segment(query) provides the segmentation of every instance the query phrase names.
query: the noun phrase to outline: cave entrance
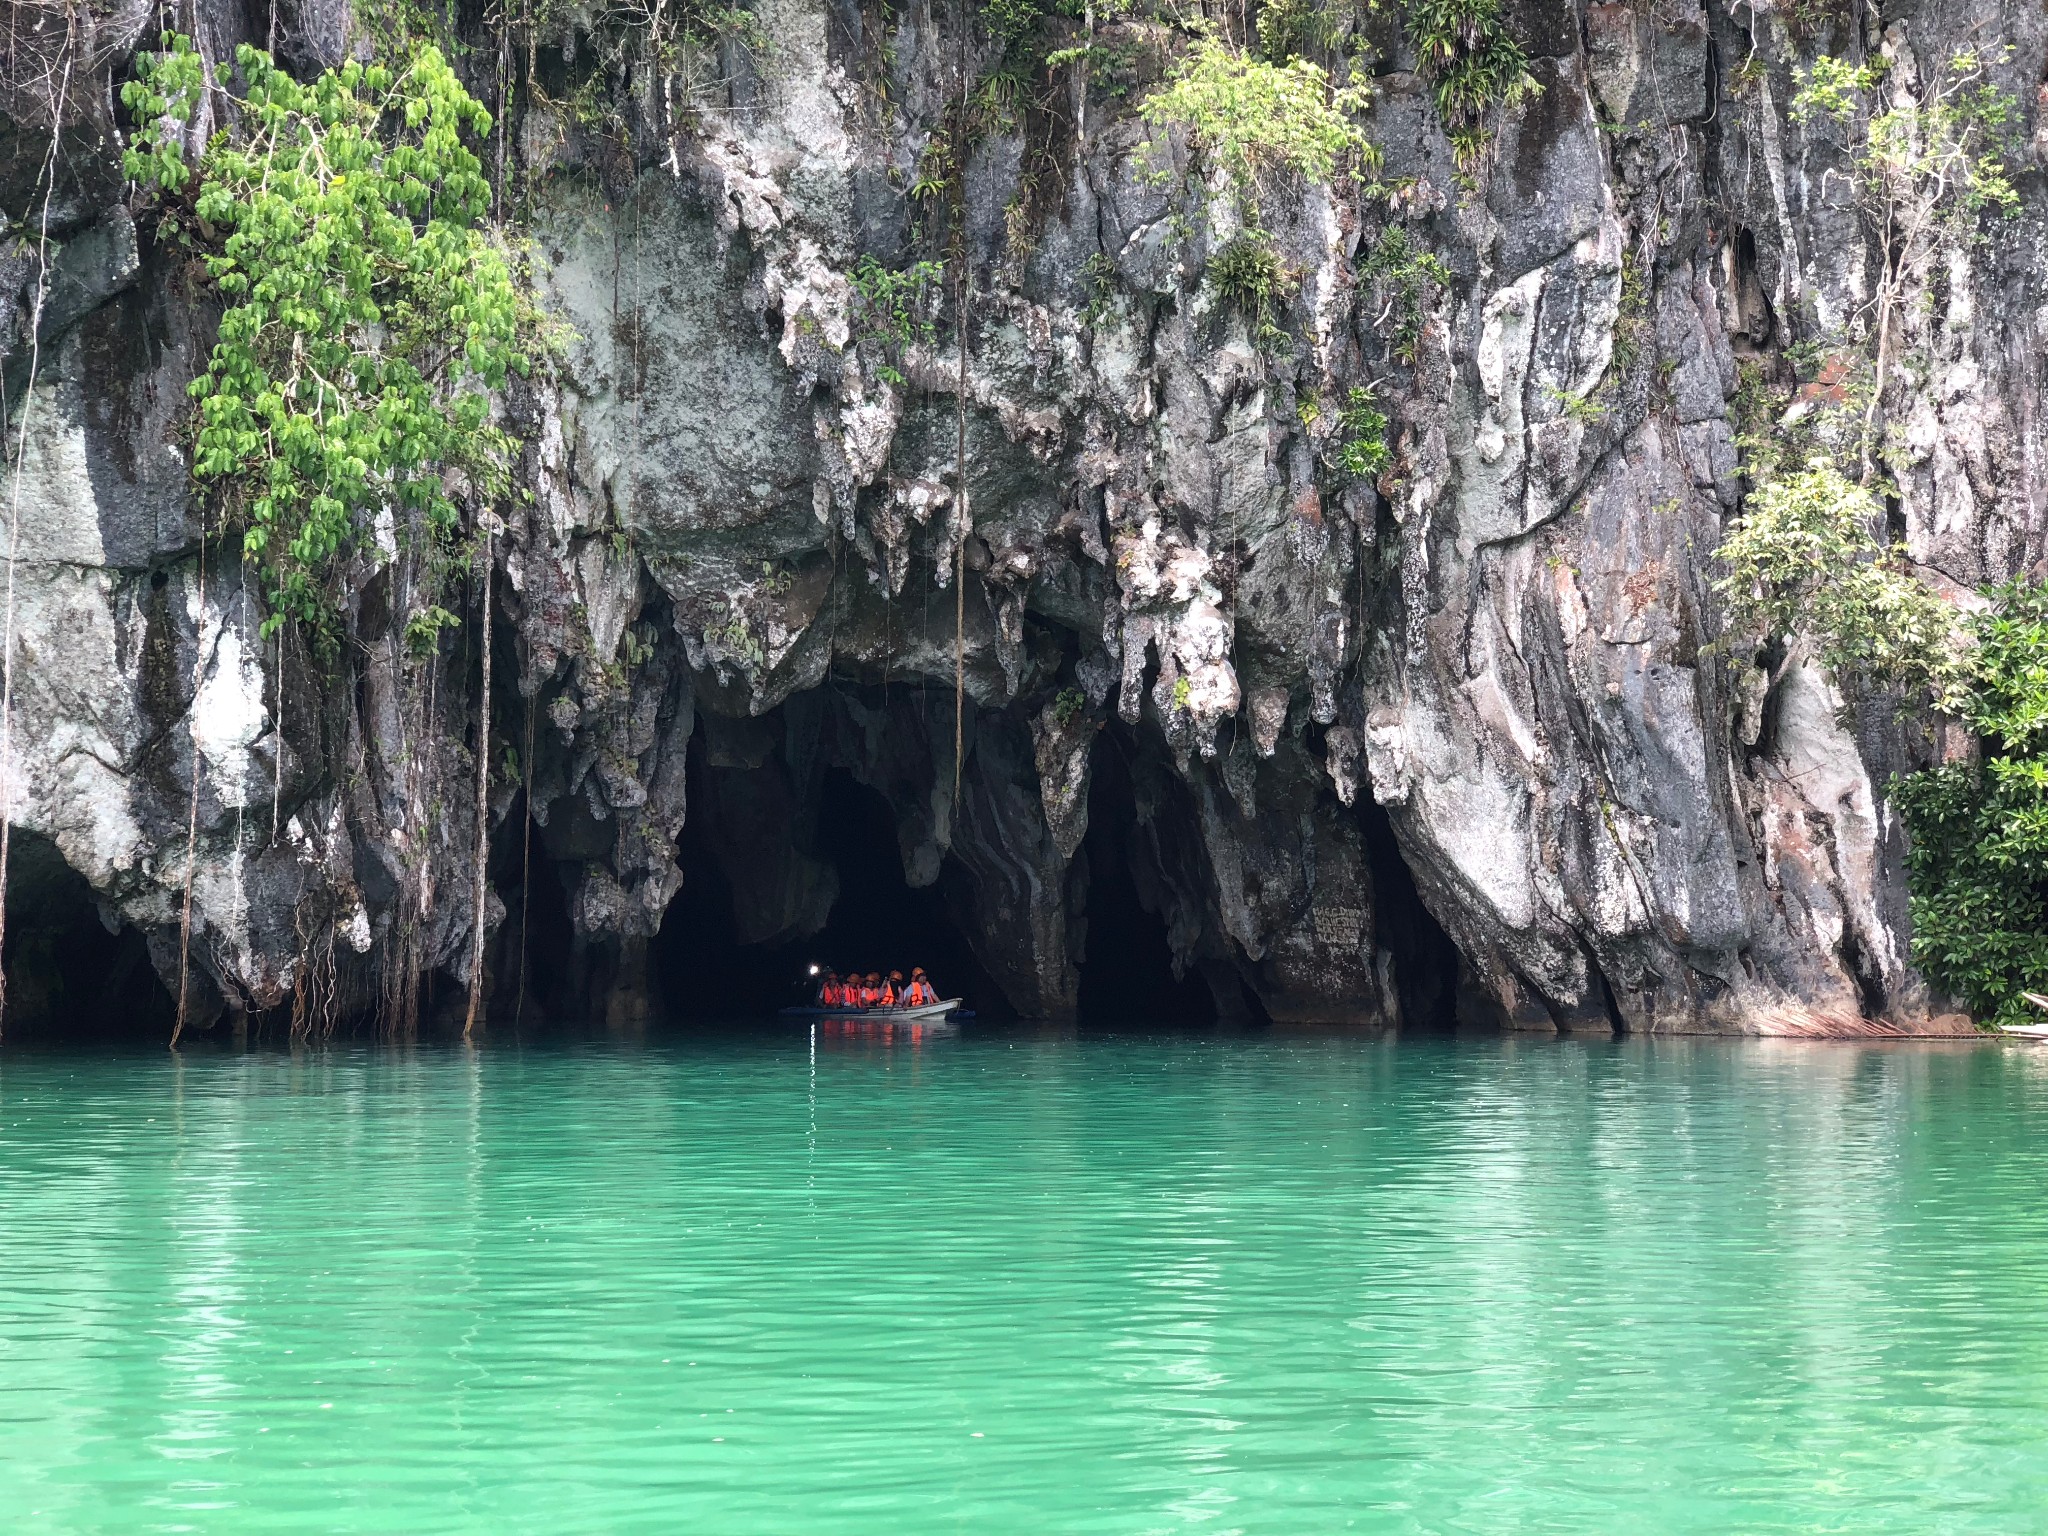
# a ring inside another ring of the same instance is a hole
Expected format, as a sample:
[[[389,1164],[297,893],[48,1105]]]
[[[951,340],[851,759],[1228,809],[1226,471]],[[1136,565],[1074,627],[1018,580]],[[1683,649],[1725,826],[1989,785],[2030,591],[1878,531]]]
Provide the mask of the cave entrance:
[[[156,974],[143,936],[130,925],[109,932],[87,880],[70,867],[50,839],[20,828],[11,830],[7,872],[5,965],[7,1039],[94,1041],[167,1040],[175,1017],[175,1002]]]
[[[1141,821],[1133,769],[1137,747],[1120,725],[1112,725],[1097,738],[1091,768],[1088,829],[1079,854],[1086,866],[1085,933],[1080,962],[1077,1013],[1083,1023],[1098,1024],[1212,1024],[1220,1014],[1211,988],[1193,967],[1175,978],[1155,846],[1158,840]],[[1232,991],[1241,990],[1233,974],[1223,981]],[[1186,835],[1193,836],[1191,807]]]
[[[711,774],[745,771],[712,767],[692,744],[690,803],[680,849],[685,884],[665,916],[651,959],[662,996],[674,1017],[704,1020],[758,1017],[810,999],[807,972],[810,964],[883,972],[922,965],[947,996],[960,996],[982,1017],[1003,1017],[1010,1012],[1001,992],[976,959],[955,914],[964,909],[949,891],[950,868],[930,888],[911,888],[904,875],[894,820],[888,802],[842,767],[823,767],[815,791],[781,833],[802,857],[827,865],[838,885],[821,929],[752,943],[742,941],[727,853],[722,855],[704,816],[722,797],[704,780]],[[762,858],[783,851],[761,847]]]
[[[1423,903],[1413,873],[1401,851],[1387,811],[1368,792],[1359,796],[1360,817],[1374,894],[1379,943],[1390,959],[1389,969],[1402,1027],[1433,1031],[1448,1030],[1456,1025],[1463,960],[1453,940]]]

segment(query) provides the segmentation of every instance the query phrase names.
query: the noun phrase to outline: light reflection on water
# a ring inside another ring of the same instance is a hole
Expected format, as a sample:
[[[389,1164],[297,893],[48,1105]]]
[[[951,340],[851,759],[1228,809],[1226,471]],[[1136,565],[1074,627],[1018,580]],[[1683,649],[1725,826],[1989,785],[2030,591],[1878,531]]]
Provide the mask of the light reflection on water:
[[[910,1038],[774,1029],[645,1045],[191,1057],[0,1056],[0,1531],[1003,1532],[2022,1531],[2048,1528],[2048,1049],[1749,1042],[1032,1035],[971,1028]]]

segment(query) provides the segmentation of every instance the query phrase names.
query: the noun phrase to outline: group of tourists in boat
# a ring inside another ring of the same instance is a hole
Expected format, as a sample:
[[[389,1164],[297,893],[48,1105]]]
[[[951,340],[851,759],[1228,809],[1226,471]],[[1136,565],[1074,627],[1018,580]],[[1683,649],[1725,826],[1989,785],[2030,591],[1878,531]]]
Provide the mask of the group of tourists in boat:
[[[900,971],[893,971],[885,977],[878,973],[852,973],[843,978],[830,969],[823,971],[819,979],[816,998],[818,1008],[837,1011],[887,1010],[931,1007],[942,1001],[921,967],[915,967],[907,983]]]

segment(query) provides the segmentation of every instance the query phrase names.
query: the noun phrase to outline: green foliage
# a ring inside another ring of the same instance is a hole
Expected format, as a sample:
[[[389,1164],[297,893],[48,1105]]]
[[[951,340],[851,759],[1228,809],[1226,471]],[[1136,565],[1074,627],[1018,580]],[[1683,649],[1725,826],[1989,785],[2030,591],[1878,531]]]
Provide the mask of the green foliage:
[[[1113,313],[1117,274],[1115,262],[1106,252],[1098,250],[1090,255],[1084,264],[1081,275],[1086,298],[1081,312],[1083,326],[1092,331]]]
[[[1907,857],[1916,961],[1934,982],[1965,1001],[1980,1018],[2014,1019],[2030,1014],[2022,991],[2048,991],[2048,586],[2019,581],[1992,593],[1993,607],[1974,618],[1975,667],[1960,713],[1985,744],[1983,763],[1952,763],[1896,782],[1892,796],[1911,834]]]
[[[1718,551],[1726,571],[1713,584],[1728,606],[1732,628],[1766,640],[1803,634],[1815,644],[1819,660],[1845,685],[1931,690],[1938,699],[1951,699],[1967,672],[1954,608],[1911,572],[1902,549],[1882,546],[1872,530],[1883,522],[1883,509],[1869,490],[1846,478],[1828,459],[1816,457],[1803,470],[1765,483],[1751,494]]]
[[[1315,0],[1267,0],[1258,13],[1256,31],[1260,53],[1270,62],[1279,65],[1313,50],[1326,50],[1334,45],[1340,24],[1341,8],[1326,7]]]
[[[1286,340],[1276,323],[1276,313],[1285,290],[1293,279],[1266,232],[1255,229],[1240,234],[1214,254],[1207,265],[1207,274],[1221,299],[1243,314],[1263,343],[1277,343]]]
[[[1190,710],[1192,701],[1192,683],[1185,675],[1175,679],[1171,692],[1172,703],[1175,708],[1184,711]]]
[[[1449,284],[1451,273],[1440,257],[1420,248],[1402,225],[1384,228],[1360,269],[1384,318],[1379,322],[1387,336],[1392,354],[1403,363],[1414,364],[1426,319],[1426,304],[1434,302],[1436,290]]]
[[[941,128],[932,133],[919,157],[908,192],[912,200],[921,203],[943,196],[952,184],[958,169],[949,135]]]
[[[463,135],[487,134],[491,120],[430,45],[402,71],[350,63],[303,86],[247,45],[236,56],[247,89],[234,127],[215,136],[198,166],[190,222],[204,240],[204,263],[226,304],[207,369],[190,387],[200,411],[192,473],[219,490],[228,516],[242,527],[245,556],[263,572],[271,605],[265,634],[290,618],[325,636],[334,626],[336,571],[380,509],[401,509],[432,546],[446,547],[460,534],[461,514],[448,486],[458,476],[481,498],[503,492],[509,440],[490,423],[490,390],[528,363],[520,341],[529,318],[505,252],[478,229],[489,208],[489,186]],[[186,191],[194,175],[175,148],[203,85],[190,40],[167,35],[164,53],[142,55],[123,97],[140,129],[123,162],[131,179],[169,200]]]
[[[1823,56],[1806,72],[1791,105],[1793,118],[1812,134],[1833,139],[1851,161],[1859,211],[1876,248],[1876,284],[1871,303],[1876,333],[1870,373],[1872,383],[1860,426],[1859,454],[1868,480],[1882,436],[1878,413],[1895,364],[1893,333],[1908,295],[1927,295],[1950,252],[1980,242],[1982,215],[2017,216],[2019,201],[2004,158],[2017,113],[2012,98],[1989,83],[1988,65],[1980,54],[1965,48],[1915,81],[1874,62],[1858,66]]]
[[[1029,37],[1047,15],[1047,8],[1032,0],[982,0],[980,10],[983,23],[991,40],[1000,50],[1007,50],[1014,44]]]
[[[1618,376],[1626,377],[1633,369],[1651,332],[1649,316],[1650,276],[1648,266],[1642,258],[1625,253],[1622,260],[1620,288],[1612,354],[1612,364]]]
[[[1080,689],[1069,687],[1061,691],[1053,701],[1052,712],[1056,723],[1062,727],[1069,725],[1086,707],[1086,696]]]
[[[1370,90],[1361,80],[1335,87],[1321,66],[1300,57],[1281,65],[1240,52],[1213,37],[1202,37],[1139,108],[1139,117],[1152,126],[1182,125],[1225,170],[1242,196],[1254,200],[1262,175],[1283,168],[1313,181],[1329,182],[1341,172],[1377,173],[1379,153],[1351,116],[1369,105]]]
[[[901,270],[888,269],[871,255],[863,255],[851,273],[851,281],[859,303],[855,317],[859,338],[878,342],[885,357],[877,371],[881,378],[901,386],[906,380],[894,364],[913,344],[931,345],[936,336],[935,298],[944,280],[944,268],[939,262],[921,261]]]
[[[1038,104],[1033,80],[1049,64],[1041,34],[1052,17],[1052,9],[1033,0],[982,0],[979,14],[995,52],[995,61],[975,87],[972,104],[972,122],[980,133],[1009,133],[1019,128],[1027,111]]]
[[[2005,140],[2018,110],[2012,97],[1988,83],[1985,60],[1973,50],[1959,50],[1920,94],[1894,84],[1880,61],[1855,66],[1822,55],[1805,74],[1791,102],[1792,120],[1810,128],[1845,127],[1867,198],[1885,201],[1891,218],[1964,231],[1987,209],[2012,217],[2020,205],[2004,159]]]
[[[1551,386],[1547,386],[1546,394],[1558,408],[1559,416],[1583,426],[1596,425],[1606,419],[1607,407],[1596,399]]]
[[[735,44],[757,55],[768,51],[772,41],[747,0],[526,0],[520,27],[541,39],[581,39],[574,53],[585,62],[585,83],[609,94],[609,78],[637,67],[670,77],[698,76],[710,66],[709,56],[723,43]]]
[[[1079,67],[1091,89],[1117,101],[1127,97],[1137,79],[1144,52],[1134,41],[1124,40],[1078,44],[1052,50],[1046,55],[1045,64],[1050,70],[1072,66]]]
[[[983,133],[1004,133],[1016,130],[1031,101],[1032,81],[1026,65],[1006,59],[982,77],[975,89],[972,105],[974,122]]]
[[[1880,64],[1873,62],[1855,66],[1843,59],[1823,54],[1804,72],[1799,89],[1791,99],[1790,112],[1793,122],[1806,126],[1822,119],[1846,121],[1858,107],[1861,97],[1876,87],[1884,73]]]
[[[413,615],[406,625],[404,634],[407,652],[416,660],[423,660],[433,653],[443,630],[460,626],[460,617],[443,607],[431,604]]]
[[[1510,108],[1542,89],[1529,70],[1526,52],[1507,32],[1500,0],[1406,0],[1408,37],[1432,86],[1438,111],[1450,133],[1461,169],[1471,167],[1489,140],[1482,123],[1493,107]]]
[[[1847,21],[1853,9],[1851,0],[1779,0],[1777,13],[1794,37],[1802,39],[1812,38],[1825,29]]]
[[[1738,385],[1731,412],[1736,447],[1752,483],[1766,482],[1819,455],[1845,461],[1857,456],[1866,442],[1866,424],[1876,388],[1872,364],[1853,340],[1839,336],[1789,346],[1784,355],[1794,378],[1791,386],[1775,383],[1758,360],[1738,362]]]
[[[623,630],[617,659],[628,669],[641,667],[651,660],[657,648],[658,631],[651,625],[635,625]]]
[[[1377,479],[1392,460],[1388,416],[1375,404],[1373,395],[1365,388],[1353,386],[1338,414],[1341,439],[1336,458],[1337,468],[1345,474],[1369,480]]]

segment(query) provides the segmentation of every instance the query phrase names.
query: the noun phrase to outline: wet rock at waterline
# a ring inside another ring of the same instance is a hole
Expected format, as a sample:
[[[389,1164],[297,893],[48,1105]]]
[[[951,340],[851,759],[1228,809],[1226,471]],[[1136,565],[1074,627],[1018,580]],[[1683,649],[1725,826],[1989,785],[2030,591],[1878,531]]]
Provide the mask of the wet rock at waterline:
[[[771,47],[727,69],[717,112],[620,96],[618,135],[528,101],[507,144],[546,299],[570,331],[560,368],[509,388],[502,417],[524,444],[494,566],[494,633],[478,635],[475,572],[455,589],[464,619],[423,663],[408,645],[403,565],[360,554],[338,654],[259,634],[263,606],[233,548],[202,541],[179,426],[216,314],[121,194],[112,91],[144,12],[109,4],[66,111],[42,331],[28,324],[47,121],[18,89],[5,103],[5,369],[19,464],[13,815],[173,983],[191,843],[191,981],[200,1021],[258,1010],[397,1018],[458,994],[481,919],[495,1007],[650,1011],[692,821],[729,902],[736,964],[826,932],[846,880],[817,828],[825,777],[842,773],[888,806],[904,892],[940,890],[998,1005],[1036,1016],[1076,1009],[1109,864],[1221,1013],[1374,1024],[1420,1004],[1547,1030],[1925,1028],[1945,1010],[1909,966],[1900,836],[1884,787],[1942,746],[1911,713],[1846,722],[1826,674],[1796,655],[1761,672],[1721,654],[1708,563],[1744,489],[1730,418],[1739,365],[1846,322],[1868,289],[1867,252],[1784,106],[1794,71],[1822,45],[1766,10],[1537,4],[1510,8],[1542,93],[1507,114],[1468,179],[1398,37],[1387,45],[1370,124],[1394,195],[1371,200],[1281,178],[1261,208],[1291,288],[1277,345],[1203,274],[1238,232],[1187,141],[1134,123],[1127,103],[981,135],[963,172],[970,313],[963,370],[944,279],[905,344],[863,331],[860,258],[897,270],[925,256],[911,184],[945,112],[955,44],[946,27],[897,18],[888,48],[816,0],[766,0],[755,12]],[[2017,571],[2041,554],[2041,182],[2025,164],[2021,233],[1950,265],[1896,514],[1915,561],[1962,586]],[[1908,54],[1978,30],[2002,38],[2031,113],[2044,22],[2026,7],[1942,2],[1891,25],[1885,45]],[[1399,296],[1363,268],[1395,225],[1441,260],[1448,282],[1423,284],[1410,347],[1389,339]],[[1387,409],[1392,462],[1374,479],[1338,469],[1336,406],[1368,382]],[[481,644],[495,647],[486,910],[471,892]],[[353,32],[345,6],[282,5],[288,60],[341,57]],[[244,37],[241,8],[201,3],[198,32],[215,58]],[[1116,815],[1090,813],[1110,753]]]

